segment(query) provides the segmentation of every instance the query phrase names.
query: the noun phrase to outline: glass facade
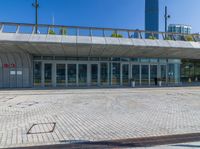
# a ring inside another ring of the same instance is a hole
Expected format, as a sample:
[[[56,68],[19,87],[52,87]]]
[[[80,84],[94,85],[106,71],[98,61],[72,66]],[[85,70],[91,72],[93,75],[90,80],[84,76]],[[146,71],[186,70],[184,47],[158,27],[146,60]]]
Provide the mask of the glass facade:
[[[195,68],[190,64],[188,68],[188,63],[184,63],[184,69],[181,69],[181,61],[176,59],[161,59],[137,58],[131,59],[133,58],[97,58],[90,60],[92,58],[65,58],[59,59],[58,57],[54,57],[54,59],[49,59],[51,57],[43,59],[34,59],[33,81],[35,87],[39,86],[48,87],[61,87],[84,86],[130,86],[131,80],[135,80],[136,86],[153,86],[157,85],[158,79],[162,81],[164,85],[171,84],[178,84],[184,78],[182,75],[180,79],[180,73],[184,72],[188,77],[193,76],[191,80],[197,80],[194,74],[195,73],[199,78],[200,74],[199,70],[200,66],[195,64]],[[185,80],[189,80],[186,77]]]
[[[183,83],[187,83],[200,82],[200,61],[198,60],[183,60],[181,66],[181,80]]]
[[[145,0],[145,30],[148,31],[157,31],[155,32],[159,31],[159,0]],[[146,34],[146,38],[147,38],[151,35]]]

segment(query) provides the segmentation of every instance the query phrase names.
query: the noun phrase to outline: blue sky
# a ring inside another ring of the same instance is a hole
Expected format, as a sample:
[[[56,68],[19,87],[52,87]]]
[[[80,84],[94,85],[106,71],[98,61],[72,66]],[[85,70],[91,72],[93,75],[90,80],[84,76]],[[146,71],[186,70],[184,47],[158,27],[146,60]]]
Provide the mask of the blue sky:
[[[55,15],[55,24],[70,25],[83,26],[106,27],[120,28],[139,29],[144,29],[144,0],[39,0],[40,4],[39,17],[39,23],[44,24],[52,23],[52,16]],[[170,13],[172,16],[168,23],[188,24],[193,26],[193,32],[200,32],[200,20],[198,16],[200,13],[199,5],[200,7],[200,0],[160,0],[160,30],[163,31],[164,29],[164,6],[167,5]],[[34,23],[34,16],[35,12],[31,4],[35,0],[0,0],[1,3],[0,8],[0,21],[7,22],[13,22]]]

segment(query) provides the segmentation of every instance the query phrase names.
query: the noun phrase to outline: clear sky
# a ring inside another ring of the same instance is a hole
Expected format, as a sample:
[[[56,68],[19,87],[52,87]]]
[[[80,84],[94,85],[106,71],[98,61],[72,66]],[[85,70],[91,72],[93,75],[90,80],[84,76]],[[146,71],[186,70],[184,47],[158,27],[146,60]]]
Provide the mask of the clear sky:
[[[144,29],[144,0],[39,0],[40,4],[39,17],[39,23],[44,24],[52,23],[52,16],[55,15],[55,24],[66,25],[84,26],[105,27],[121,28],[136,29]],[[168,23],[187,24],[192,25],[193,29],[193,32],[200,32],[200,0],[160,0],[160,30],[163,31],[164,29],[164,6],[167,5],[170,13],[172,16]],[[31,4],[35,0],[0,0],[0,22],[13,22],[34,23],[34,16],[35,12]]]

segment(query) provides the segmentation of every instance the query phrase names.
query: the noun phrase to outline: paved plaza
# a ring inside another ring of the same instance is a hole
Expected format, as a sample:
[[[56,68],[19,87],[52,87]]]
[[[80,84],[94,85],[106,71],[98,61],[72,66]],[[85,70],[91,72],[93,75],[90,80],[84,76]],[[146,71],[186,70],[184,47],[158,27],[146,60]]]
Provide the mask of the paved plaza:
[[[85,89],[39,90],[13,90],[9,91],[5,90],[0,90],[0,148],[15,147],[38,146],[45,145],[64,144],[99,141],[141,138],[146,137],[152,137],[170,135],[194,133],[200,133],[200,87],[186,87],[184,88],[140,88],[134,89],[128,88],[118,89]],[[194,144],[186,145],[166,145],[161,148],[187,148],[189,147],[196,148],[200,147],[200,146]],[[149,148],[160,148],[155,146]]]

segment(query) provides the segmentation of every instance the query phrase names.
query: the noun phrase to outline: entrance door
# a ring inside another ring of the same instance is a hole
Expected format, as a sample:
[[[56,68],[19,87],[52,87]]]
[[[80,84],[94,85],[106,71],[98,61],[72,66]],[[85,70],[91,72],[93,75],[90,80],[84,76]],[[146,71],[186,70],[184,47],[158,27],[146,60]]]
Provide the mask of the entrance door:
[[[149,65],[141,65],[141,84],[144,85],[149,85]]]
[[[129,64],[123,64],[122,67],[122,84],[126,86],[129,85]]]
[[[157,85],[158,83],[158,76],[156,75],[158,75],[157,71],[158,73],[157,66],[158,65],[150,65],[150,81],[151,85]]]
[[[77,82],[77,76],[76,78],[77,74],[76,64],[68,64],[67,68],[68,76],[67,74],[68,78],[67,77],[68,81],[68,85],[71,86],[76,86]]]
[[[140,85],[140,65],[138,65],[134,64],[133,66],[132,64],[132,78],[138,86],[139,83]]]
[[[45,86],[47,86],[45,87],[52,86],[52,64],[45,64],[44,67],[44,73],[45,77],[44,75],[45,82]]]
[[[167,73],[166,66],[167,65],[160,65],[161,77],[162,84],[166,84],[167,82],[167,74],[166,71]]]
[[[101,63],[100,66],[100,79],[101,85],[108,85],[108,80],[109,82],[108,75],[108,63]]]
[[[79,64],[78,67],[78,75],[79,85],[84,86],[88,85],[87,84],[87,64]]]
[[[57,86],[65,86],[65,82],[66,78],[65,80],[66,72],[66,68],[65,64],[57,64],[56,69],[56,76]]]
[[[120,85],[120,71],[121,71],[120,67],[120,63],[112,63],[112,85]]]
[[[92,86],[97,85],[98,85],[98,64],[91,64],[91,85],[94,85]]]

